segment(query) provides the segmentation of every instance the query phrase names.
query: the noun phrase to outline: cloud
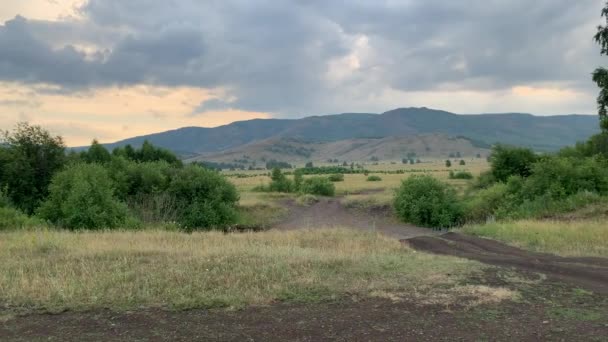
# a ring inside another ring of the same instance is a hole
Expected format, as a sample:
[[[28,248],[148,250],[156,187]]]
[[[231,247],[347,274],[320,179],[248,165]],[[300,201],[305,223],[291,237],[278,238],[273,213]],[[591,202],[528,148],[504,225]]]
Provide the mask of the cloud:
[[[223,95],[193,104],[191,110],[193,114],[221,109],[273,113],[280,116],[297,116],[347,111],[383,111],[395,105],[407,106],[405,99],[415,99],[416,94],[440,94],[449,98],[440,102],[449,110],[459,110],[457,94],[476,91],[476,98],[493,97],[495,101],[482,100],[488,107],[505,102],[495,94],[509,94],[514,87],[540,88],[588,94],[595,93],[589,74],[602,60],[591,38],[598,23],[603,0],[506,0],[420,1],[414,0],[392,1],[361,0],[345,2],[315,0],[311,1],[229,0],[222,1],[168,0],[90,0],[77,9],[77,16],[50,21],[16,17],[0,25],[0,80],[33,86],[48,85],[50,90],[65,94],[78,94],[103,88],[147,86],[224,89]],[[585,104],[581,101],[567,108],[594,108],[593,103]],[[559,108],[560,101],[548,103],[547,112]],[[536,92],[540,99],[548,93]]]

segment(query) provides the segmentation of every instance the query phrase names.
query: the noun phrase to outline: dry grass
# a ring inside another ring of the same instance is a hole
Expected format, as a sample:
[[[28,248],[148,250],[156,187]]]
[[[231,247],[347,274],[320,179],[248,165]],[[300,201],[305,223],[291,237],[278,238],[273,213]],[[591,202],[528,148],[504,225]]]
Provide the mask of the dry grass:
[[[596,220],[589,219],[577,221],[526,220],[511,222],[504,222],[465,226],[462,231],[469,234],[491,238],[515,245],[522,248],[535,251],[551,253],[566,256],[593,256],[608,257],[608,222],[602,219]]]
[[[493,287],[482,285],[457,285],[449,288],[418,288],[414,293],[403,293],[383,291],[375,291],[370,294],[374,297],[388,299],[394,302],[399,302],[414,299],[418,304],[429,305],[440,305],[444,306],[465,305],[469,307],[485,304],[496,304],[508,300],[515,300],[520,296],[518,292],[502,287]]]
[[[417,253],[401,246],[399,242],[374,233],[339,229],[328,230],[226,234],[214,232],[189,234],[163,231],[109,232],[19,231],[0,234],[0,307],[5,306],[11,313],[16,311],[109,308],[117,310],[144,307],[186,308],[227,306],[237,307],[249,304],[266,304],[276,300],[309,301],[327,300],[348,294],[367,295],[374,291],[395,291],[406,293],[417,288],[451,285],[481,268],[479,264],[461,259]]]

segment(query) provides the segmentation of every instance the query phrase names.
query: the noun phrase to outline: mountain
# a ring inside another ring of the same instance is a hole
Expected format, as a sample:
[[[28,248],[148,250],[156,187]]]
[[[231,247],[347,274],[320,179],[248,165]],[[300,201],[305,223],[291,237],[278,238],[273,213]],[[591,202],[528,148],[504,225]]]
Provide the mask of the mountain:
[[[368,161],[375,157],[379,160],[389,160],[398,161],[409,156],[413,158],[446,158],[452,155],[458,155],[464,157],[474,157],[478,155],[485,157],[489,154],[489,146],[480,146],[465,137],[453,137],[437,134],[415,135],[403,137],[367,138],[348,139],[330,142],[306,141],[294,138],[273,138],[255,142],[220,152],[204,153],[186,161],[210,161],[218,163],[243,165],[248,168],[254,161],[257,166],[263,166],[265,161],[273,160],[284,161],[294,164],[303,164],[308,161],[325,161],[329,159],[337,159],[341,162],[362,161]]]
[[[224,151],[256,141],[285,137],[301,139],[307,141],[329,142],[350,139],[369,138],[400,137],[424,134],[440,133],[452,136],[463,136],[483,144],[502,143],[529,147],[541,151],[549,151],[584,140],[593,134],[599,132],[597,116],[589,115],[539,116],[518,113],[462,115],[424,108],[400,108],[380,114],[354,113],[308,117],[300,119],[259,119],[237,122],[214,128],[188,127],[175,130],[127,139],[106,146],[111,148],[128,144],[138,146],[146,139],[155,144],[182,154],[197,154]]]

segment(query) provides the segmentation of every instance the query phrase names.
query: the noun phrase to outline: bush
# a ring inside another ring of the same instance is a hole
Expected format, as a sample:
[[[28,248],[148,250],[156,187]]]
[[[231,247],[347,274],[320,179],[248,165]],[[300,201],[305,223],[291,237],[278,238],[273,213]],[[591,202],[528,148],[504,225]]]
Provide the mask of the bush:
[[[322,177],[312,177],[303,180],[300,191],[301,193],[308,194],[324,196],[335,196],[335,186],[328,178]]]
[[[466,171],[457,171],[459,172],[450,171],[449,175],[449,179],[462,179],[469,180],[474,178],[474,177],[470,172]]]
[[[490,157],[491,167],[491,171],[494,177],[498,181],[505,182],[509,177],[514,175],[524,177],[528,177],[532,172],[532,165],[538,160],[538,156],[531,150],[526,148],[512,147],[497,145],[493,149]]]
[[[448,168],[449,168],[453,165],[452,164],[450,160],[446,160],[445,162],[445,166]]]
[[[532,174],[526,181],[522,190],[524,197],[528,199],[533,199],[537,197],[544,196],[554,199],[562,199],[582,191],[604,194],[608,194],[608,166],[605,160],[597,157],[593,158],[578,159],[559,157],[546,157],[532,166]]]
[[[460,223],[462,217],[463,211],[457,200],[455,191],[450,187],[431,176],[426,175],[422,176],[413,176],[403,181],[395,196],[394,203],[395,210],[400,219],[406,222],[422,226],[437,228],[451,227]]]
[[[171,180],[168,190],[177,206],[177,212],[178,222],[187,230],[218,228],[235,223],[238,217],[236,207],[239,197],[236,188],[218,173],[195,165],[191,165],[177,170]]]
[[[464,160],[460,160],[459,165],[463,166],[467,164],[466,163]]]
[[[293,183],[283,174],[279,168],[273,168],[271,175],[271,182],[269,186],[269,191],[274,192],[281,192],[286,193],[293,192],[295,187]]]
[[[485,172],[481,173],[472,184],[471,187],[473,189],[484,189],[489,187],[496,183],[496,179],[490,170]]]
[[[60,226],[71,229],[90,229],[113,228],[124,225],[127,219],[127,208],[125,204],[117,199],[115,195],[112,181],[107,171],[99,164],[74,164],[54,176],[49,187],[49,196],[39,209],[40,217]]]
[[[333,174],[328,177],[328,179],[332,182],[340,182],[344,181],[344,175],[342,174]]]
[[[372,182],[382,181],[382,178],[379,176],[375,175],[371,175],[367,177],[367,181]]]
[[[297,169],[294,173],[294,190],[299,192],[303,181],[303,172],[299,169]]]
[[[38,219],[29,217],[25,214],[18,210],[10,207],[0,207],[0,231],[5,230],[21,229],[31,227],[35,227],[44,226],[44,223]]]
[[[466,217],[467,221],[482,222],[495,217],[497,211],[505,206],[506,204],[513,203],[509,197],[507,184],[503,183],[497,183],[490,187],[482,190],[475,194],[466,204]]]

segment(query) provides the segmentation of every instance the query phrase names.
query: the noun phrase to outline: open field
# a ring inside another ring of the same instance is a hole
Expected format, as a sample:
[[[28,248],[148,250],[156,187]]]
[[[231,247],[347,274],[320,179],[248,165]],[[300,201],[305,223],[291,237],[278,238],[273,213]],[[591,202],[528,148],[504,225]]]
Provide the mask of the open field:
[[[413,175],[429,174],[454,186],[457,190],[462,192],[470,182],[469,180],[449,179],[449,171],[467,171],[476,176],[489,169],[489,163],[484,159],[469,159],[463,167],[454,162],[452,168],[445,168],[445,160],[435,160],[413,165],[407,164],[386,162],[376,165],[369,164],[363,166],[374,174],[378,173],[382,180],[375,182],[369,182],[364,174],[344,174],[344,182],[335,182],[336,194],[343,197],[345,203],[355,202],[382,205],[391,204],[394,192],[400,185],[403,180]],[[276,200],[292,196],[288,195],[261,193],[252,191],[255,187],[268,185],[270,181],[269,171],[251,170],[253,171],[224,171],[230,181],[234,184],[240,192],[241,197],[240,204],[246,206],[274,203]],[[404,170],[403,174],[387,173],[382,172],[394,172],[400,170]]]
[[[483,269],[482,264],[462,259],[419,253],[403,248],[398,241],[372,232],[333,229],[329,230],[224,234],[215,232],[190,234],[161,231],[115,232],[18,231],[0,234],[0,308],[4,312],[54,311],[108,308],[120,310],[148,307],[174,308],[237,307],[253,304],[267,304],[277,301],[313,302],[339,298],[346,295],[372,296],[384,293],[424,294],[436,288],[458,289],[457,283]]]
[[[557,254],[564,256],[591,256],[608,257],[608,222],[603,219],[587,219],[579,221],[549,220],[528,220],[509,222],[499,222],[476,225],[464,226],[461,231],[468,234],[495,239],[510,244],[533,251]]]

